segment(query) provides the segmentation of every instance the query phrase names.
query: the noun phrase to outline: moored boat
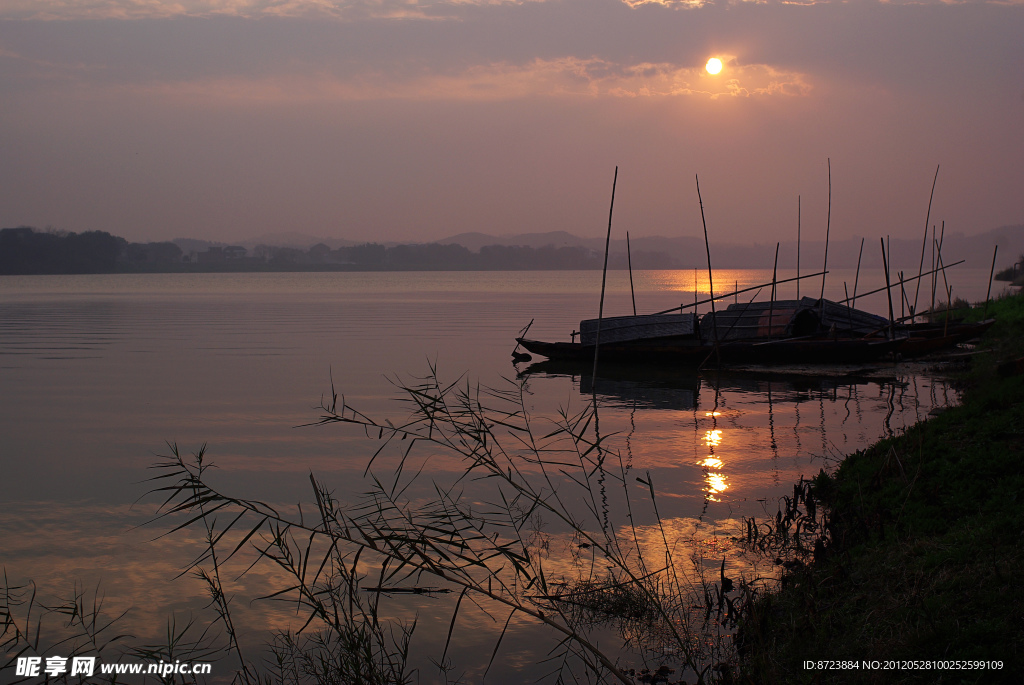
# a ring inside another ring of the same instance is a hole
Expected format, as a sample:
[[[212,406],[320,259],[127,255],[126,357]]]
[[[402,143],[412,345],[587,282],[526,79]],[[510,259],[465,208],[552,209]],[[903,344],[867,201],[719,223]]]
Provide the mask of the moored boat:
[[[995,323],[995,319],[988,319],[978,322],[961,322],[946,324],[942,323],[914,324],[906,327],[907,339],[901,349],[901,354],[905,357],[918,357],[949,349],[957,345],[980,337]]]
[[[564,342],[547,342],[517,337],[517,342],[532,353],[556,360],[593,360],[596,345],[601,359],[626,362],[655,361],[697,366],[708,362],[730,364],[780,364],[803,363],[826,364],[862,363],[893,357],[905,341],[905,336],[887,338],[885,332],[889,329],[888,320],[838,303],[806,298],[791,300],[734,304],[723,310],[698,317],[691,313],[641,315],[585,320],[580,323],[580,341]]]

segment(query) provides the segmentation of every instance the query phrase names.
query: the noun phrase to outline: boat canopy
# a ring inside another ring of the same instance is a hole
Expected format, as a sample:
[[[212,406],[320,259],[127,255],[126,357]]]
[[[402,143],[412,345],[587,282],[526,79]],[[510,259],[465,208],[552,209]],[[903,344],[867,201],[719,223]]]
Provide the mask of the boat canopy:
[[[600,321],[600,344],[681,336],[694,336],[697,332],[697,316],[692,313],[673,313],[667,314],[624,316],[584,320],[580,322],[580,340],[584,346],[596,344],[598,327]]]
[[[699,324],[704,339],[713,340],[717,334],[719,341],[767,338],[787,338],[829,333],[834,333],[843,337],[862,337],[877,334],[889,326],[888,319],[832,301],[805,297],[798,300],[782,300],[731,304],[724,310],[705,314]]]

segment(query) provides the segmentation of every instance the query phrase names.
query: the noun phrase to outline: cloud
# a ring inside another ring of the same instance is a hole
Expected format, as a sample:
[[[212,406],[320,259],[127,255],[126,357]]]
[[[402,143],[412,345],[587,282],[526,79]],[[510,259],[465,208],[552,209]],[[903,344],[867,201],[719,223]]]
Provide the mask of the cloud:
[[[571,198],[586,206],[594,167],[614,163],[650,170],[643,207],[669,207],[676,190],[666,179],[695,168],[727,178],[742,199],[720,220],[738,227],[788,220],[788,206],[773,205],[774,198],[796,196],[816,180],[802,165],[832,157],[838,172],[871,179],[858,187],[849,177],[836,185],[864,198],[887,192],[892,202],[862,202],[846,213],[852,223],[869,224],[882,214],[895,226],[905,180],[937,163],[966,170],[960,218],[980,225],[1018,222],[1020,113],[1019,65],[1024,57],[1021,6],[886,3],[862,0],[802,7],[775,0],[764,3],[710,1],[704,7],[612,0],[376,2],[225,0],[164,2],[9,0],[0,4],[0,16],[32,10],[65,17],[86,10],[154,19],[78,21],[0,21],[0,105],[10,146],[0,205],[13,222],[114,228],[179,224],[235,227],[304,221],[399,228],[439,235],[482,229],[497,215],[511,233],[519,223],[572,228],[580,220]],[[516,215],[503,200],[514,195],[543,197],[543,212]],[[673,225],[656,209],[644,209],[644,226]],[[714,78],[703,70],[711,55],[724,59],[726,70]],[[147,168],[135,155],[139,147],[161,161]],[[353,189],[342,204],[335,196],[336,185]],[[177,203],[171,190],[200,200]],[[251,169],[265,170],[266,180],[251,180]]]
[[[265,17],[316,18],[332,18],[344,20],[377,19],[428,19],[453,18],[452,10],[474,6],[520,5],[529,2],[542,2],[546,0],[8,0],[0,10],[0,18],[30,20],[77,20],[88,19],[129,20],[189,17],[193,18],[227,16],[255,19]]]
[[[691,9],[703,7],[711,3],[707,0],[622,0],[623,3],[634,9],[646,5],[658,5],[673,9]]]
[[[185,18],[235,17],[253,19],[273,17],[332,19],[347,21],[372,20],[421,20],[460,19],[466,10],[474,8],[490,8],[546,3],[550,0],[6,0],[0,7],[0,19],[33,20],[127,20]],[[839,0],[618,0],[624,5],[635,10],[693,10],[711,7],[727,8],[738,5],[846,5]],[[851,5],[962,5],[979,4],[1002,5],[1024,5],[1024,0],[864,0]]]
[[[724,6],[749,4],[764,5],[797,5],[801,6],[822,5],[846,5],[849,0],[688,0],[621,0],[622,3],[633,9],[650,6],[658,6],[674,10],[689,10],[702,8],[715,5]],[[971,4],[1016,5],[1024,4],[1024,0],[864,0],[858,4],[869,5],[967,5]]]
[[[775,69],[766,65],[729,66],[720,78],[707,74],[703,67],[662,63],[621,64],[602,59],[567,56],[555,59],[536,59],[523,65],[501,62],[472,66],[456,73],[420,73],[405,79],[372,70],[344,77],[326,72],[280,75],[263,78],[220,78],[174,82],[157,82],[115,87],[138,94],[150,94],[184,103],[302,103],[389,100],[494,102],[533,98],[664,98],[690,96],[715,99],[725,97],[805,96],[813,91],[806,75]]]

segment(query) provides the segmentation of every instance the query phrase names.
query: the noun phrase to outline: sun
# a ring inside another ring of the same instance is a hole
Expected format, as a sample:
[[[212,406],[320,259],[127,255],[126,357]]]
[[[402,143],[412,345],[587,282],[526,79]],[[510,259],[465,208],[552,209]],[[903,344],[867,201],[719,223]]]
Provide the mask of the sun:
[[[707,72],[713,75],[720,73],[723,67],[722,61],[718,58],[712,57],[707,62],[705,67]]]

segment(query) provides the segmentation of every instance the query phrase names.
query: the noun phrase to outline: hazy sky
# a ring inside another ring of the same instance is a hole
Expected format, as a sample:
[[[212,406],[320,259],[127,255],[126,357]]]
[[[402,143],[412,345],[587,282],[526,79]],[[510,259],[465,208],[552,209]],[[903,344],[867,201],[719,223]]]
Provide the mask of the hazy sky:
[[[824,233],[828,187],[826,159],[832,158],[832,235],[920,236],[935,168],[941,165],[931,219],[968,234],[1024,221],[1024,0],[1005,2],[722,2],[646,0],[0,0],[0,226],[31,225],[77,231],[101,229],[139,241],[188,237],[233,241],[268,232],[291,231],[356,240],[430,240],[465,231],[500,233],[565,230],[587,237],[604,235],[614,167],[620,165],[614,229],[634,235],[697,235],[701,228],[694,178],[698,174],[713,240],[774,242],[795,237],[799,194],[805,237]],[[703,68],[712,55],[726,64],[716,77]]]

